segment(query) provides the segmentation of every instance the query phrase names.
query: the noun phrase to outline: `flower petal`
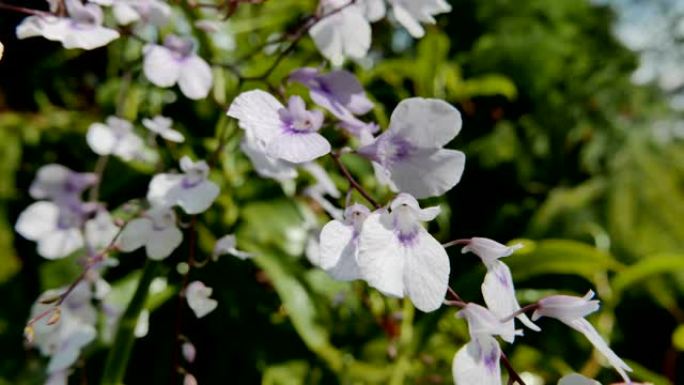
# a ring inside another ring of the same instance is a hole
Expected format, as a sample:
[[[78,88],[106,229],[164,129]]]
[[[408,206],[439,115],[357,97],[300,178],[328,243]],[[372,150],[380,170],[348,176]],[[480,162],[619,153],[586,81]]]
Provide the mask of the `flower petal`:
[[[199,281],[191,282],[186,289],[186,296],[189,306],[198,318],[202,318],[211,312],[217,307],[218,303],[216,300],[209,298],[211,295],[213,290]]]
[[[303,163],[311,161],[327,154],[331,151],[331,145],[324,136],[314,132],[309,133],[287,133],[279,136],[267,143],[267,154],[272,157],[295,163]]]
[[[144,50],[143,72],[148,80],[156,86],[165,88],[173,86],[178,80],[181,74],[182,69],[180,64],[173,55],[172,51],[162,46],[156,45],[147,45]]]
[[[512,278],[509,267],[500,261],[496,261],[489,267],[481,288],[483,296],[488,308],[500,319],[506,318],[521,308],[515,296],[515,292]],[[536,331],[540,331],[540,329],[528,319],[526,315],[521,314],[518,318],[528,327]],[[512,338],[515,328],[513,319],[505,323],[505,328],[508,329],[507,335],[511,336],[511,340],[506,342],[513,342]]]
[[[447,144],[460,132],[462,125],[461,113],[454,107],[445,101],[437,99],[428,99],[416,97],[403,100],[397,106],[391,116],[389,130],[408,140],[412,144],[420,148],[440,148]]]
[[[599,382],[581,375],[577,373],[572,373],[562,377],[559,381],[557,385],[601,385]]]
[[[409,193],[420,199],[444,194],[456,185],[460,181],[465,165],[465,154],[456,150],[440,149],[438,150],[417,150],[412,156],[392,164],[389,168],[391,180],[400,191]]]
[[[52,231],[38,240],[38,253],[46,259],[56,259],[63,258],[83,247],[84,243],[82,234],[78,228],[71,228],[67,229],[56,229]]]
[[[420,227],[418,231],[417,243],[402,247],[405,254],[404,280],[407,293],[414,305],[421,311],[430,312],[439,308],[444,301],[448,286],[450,267],[449,258],[443,246],[424,229]]]
[[[605,341],[598,333],[594,327],[584,318],[579,318],[567,323],[567,325],[582,333],[592,344],[608,361],[615,369],[625,381],[627,383],[632,383],[626,372],[632,370],[621,358],[617,356],[613,350],[608,345]]]
[[[211,68],[206,62],[198,56],[194,55],[189,57],[183,62],[178,82],[181,90],[186,97],[195,100],[206,98],[212,86],[213,78]]]
[[[269,93],[259,90],[255,90],[241,93],[232,103],[226,115],[239,120],[239,126],[253,135],[254,139],[267,143],[282,132],[283,123],[280,118],[279,111],[285,107],[274,97]]]
[[[146,244],[146,253],[149,258],[155,260],[161,260],[166,258],[182,243],[183,235],[181,231],[176,226],[170,226],[165,229],[151,232],[148,240]]]
[[[379,210],[370,214],[364,222],[360,235],[358,261],[362,276],[370,285],[387,295],[402,298],[405,292],[404,285],[404,268],[405,262],[401,247],[392,228],[390,216],[385,210]]]
[[[240,148],[248,157],[252,163],[254,169],[260,176],[281,181],[296,178],[298,174],[293,165],[280,159],[276,159],[266,154],[264,146],[259,144],[256,139],[249,139],[253,135],[247,134],[241,143]]]
[[[56,228],[59,215],[59,207],[52,202],[44,201],[39,201],[32,204],[22,211],[15,226],[15,230],[23,237],[29,240],[36,241],[48,234]]]
[[[90,50],[105,46],[114,40],[120,37],[119,31],[100,26],[96,26],[85,29],[78,29],[78,27],[70,27],[72,28],[62,41],[64,47],[68,49],[71,48],[78,48],[88,50]]]
[[[149,185],[147,196],[147,200],[153,205],[158,206],[170,207],[176,204],[183,176],[176,174],[157,174],[152,179]]]
[[[92,123],[90,126],[86,135],[86,139],[88,144],[93,151],[94,152],[99,155],[104,156],[112,154],[117,142],[117,140],[109,126],[102,123]]]
[[[470,342],[461,348],[457,353],[454,358],[452,366],[452,371],[455,385],[502,385],[501,375],[500,362],[501,351],[497,341],[491,337],[481,337]]]
[[[127,223],[117,240],[117,244],[118,248],[125,252],[131,252],[141,247],[147,243],[151,234],[153,225],[151,220],[147,218],[137,218],[139,219],[134,219]]]
[[[181,187],[178,192],[177,199],[177,204],[188,214],[198,214],[207,210],[218,196],[220,192],[219,187],[214,183],[206,179],[205,181],[191,188],[185,189]]]
[[[347,225],[337,220],[334,220],[327,223],[323,228],[320,235],[320,267],[327,271],[333,278],[343,281],[348,281],[361,279],[361,272],[357,261],[358,249],[358,244],[354,234],[353,226]]]

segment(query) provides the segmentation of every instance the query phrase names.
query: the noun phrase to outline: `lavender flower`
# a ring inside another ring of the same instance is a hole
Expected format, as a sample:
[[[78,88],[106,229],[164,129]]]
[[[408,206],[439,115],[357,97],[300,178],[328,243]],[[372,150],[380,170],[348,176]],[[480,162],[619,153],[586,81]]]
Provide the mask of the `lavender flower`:
[[[165,38],[164,45],[147,45],[144,49],[143,71],[148,80],[157,87],[168,88],[178,83],[181,90],[186,97],[197,100],[207,97],[213,82],[213,76],[209,64],[203,59],[194,53],[194,45],[192,40],[181,38],[174,35],[170,35]]]

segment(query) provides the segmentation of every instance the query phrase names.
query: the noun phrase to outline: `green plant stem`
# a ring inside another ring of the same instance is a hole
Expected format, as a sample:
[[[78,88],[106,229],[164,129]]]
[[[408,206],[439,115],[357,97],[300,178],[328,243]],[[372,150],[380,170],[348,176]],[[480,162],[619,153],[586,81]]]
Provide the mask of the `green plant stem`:
[[[127,308],[119,322],[115,338],[108,354],[101,383],[101,385],[122,385],[127,366],[134,342],[135,338],[134,333],[140,314],[143,309],[149,293],[149,287],[157,272],[158,263],[148,259],[145,265],[137,288]]]

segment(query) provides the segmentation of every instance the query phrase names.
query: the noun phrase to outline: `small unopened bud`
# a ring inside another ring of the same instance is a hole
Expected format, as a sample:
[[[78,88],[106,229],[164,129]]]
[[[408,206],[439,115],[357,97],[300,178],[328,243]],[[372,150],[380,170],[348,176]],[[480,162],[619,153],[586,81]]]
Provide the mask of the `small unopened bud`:
[[[198,385],[198,383],[196,379],[192,374],[188,373],[187,373],[184,378],[184,380],[183,385]]]
[[[189,272],[190,268],[189,264],[185,262],[180,262],[176,267],[177,272],[181,275],[185,275]]]
[[[59,322],[61,318],[61,309],[58,307],[57,307],[52,314],[48,319],[46,323],[48,324],[46,325],[53,325]]]
[[[35,333],[34,329],[31,325],[27,325],[24,329],[24,336],[25,340],[29,343],[32,343],[34,339],[35,335]]]
[[[190,342],[188,341],[189,342],[184,342],[181,347],[183,356],[188,363],[193,363],[195,359],[196,355],[196,349],[194,345]]]

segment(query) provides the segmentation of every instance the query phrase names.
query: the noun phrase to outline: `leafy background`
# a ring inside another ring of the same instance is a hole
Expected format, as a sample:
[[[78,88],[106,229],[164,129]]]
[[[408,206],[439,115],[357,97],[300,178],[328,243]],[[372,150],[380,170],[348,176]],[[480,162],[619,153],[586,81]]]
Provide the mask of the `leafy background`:
[[[452,0],[453,10],[417,42],[387,20],[374,25],[374,43],[369,59],[350,66],[378,104],[372,116],[384,126],[396,102],[410,96],[439,97],[459,107],[464,116],[464,129],[452,146],[466,151],[468,159],[463,181],[440,202],[445,210],[431,230],[441,241],[481,235],[502,241],[521,240],[527,247],[508,260],[523,304],[556,291],[579,294],[594,288],[604,305],[591,320],[635,370],[634,378],[664,385],[684,382],[684,310],[684,150],[678,112],[670,107],[668,95],[655,85],[635,85],[630,79],[640,60],[615,37],[616,15],[614,9],[578,0]],[[67,284],[80,272],[73,260],[46,261],[37,256],[34,245],[12,233],[17,216],[31,201],[26,192],[39,166],[56,161],[77,170],[93,170],[96,159],[83,140],[88,125],[116,113],[134,120],[164,112],[193,140],[181,146],[164,148],[163,163],[170,169],[182,153],[206,158],[216,147],[219,135],[230,137],[211,178],[221,184],[222,193],[214,208],[202,217],[199,228],[200,254],[206,256],[216,236],[237,230],[240,244],[260,252],[251,263],[226,257],[208,268],[192,270],[191,277],[212,286],[220,308],[202,321],[184,311],[183,331],[198,347],[198,359],[190,368],[201,384],[451,384],[451,358],[468,337],[464,323],[448,307],[427,315],[414,311],[410,304],[384,298],[361,283],[342,284],[333,281],[303,258],[307,238],[326,217],[319,207],[294,193],[307,183],[285,186],[257,178],[239,149],[239,131],[223,116],[226,108],[239,91],[267,86],[260,81],[243,81],[228,68],[215,66],[216,85],[207,101],[191,102],[171,90],[158,90],[140,74],[140,42],[125,38],[94,52],[68,51],[38,38],[17,42],[12,32],[22,15],[0,14],[0,40],[7,46],[0,67],[0,353],[0,384],[42,384],[45,360],[37,351],[24,349],[21,333],[32,303],[43,290]],[[315,5],[313,1],[272,0],[260,5],[243,5],[214,38],[192,29],[188,21],[201,17],[198,10],[177,4],[175,30],[195,34],[203,55],[216,63],[233,63],[276,33],[293,28]],[[573,369],[608,383],[617,379],[581,336],[555,321],[544,321],[542,334],[530,333],[505,350],[518,370],[536,375],[529,384],[552,383]],[[136,341],[126,377],[126,385],[170,383],[177,291],[181,279],[173,266],[186,258],[187,241],[159,272],[168,278],[169,287],[145,303],[152,310],[150,335]],[[110,208],[144,195],[153,168],[110,160],[101,195]],[[473,256],[451,249],[452,286],[468,300],[481,301],[479,288],[484,272]],[[144,254],[120,255],[120,264],[106,275],[125,303],[140,276]],[[102,340],[89,348],[72,377],[73,383],[98,383],[108,347]],[[276,85],[294,68],[321,63],[311,41],[305,38],[267,80]],[[392,196],[374,182],[369,165],[349,156],[347,165],[379,199]],[[238,66],[245,75],[259,75],[270,65],[274,55],[259,51]],[[341,190],[347,188],[343,178],[332,171]],[[292,93],[304,90],[287,84]],[[334,171],[328,158],[322,164]],[[42,8],[42,1],[26,2]]]

